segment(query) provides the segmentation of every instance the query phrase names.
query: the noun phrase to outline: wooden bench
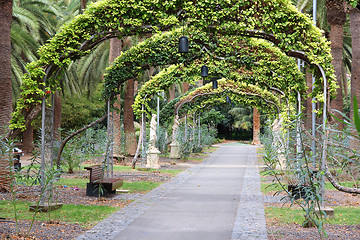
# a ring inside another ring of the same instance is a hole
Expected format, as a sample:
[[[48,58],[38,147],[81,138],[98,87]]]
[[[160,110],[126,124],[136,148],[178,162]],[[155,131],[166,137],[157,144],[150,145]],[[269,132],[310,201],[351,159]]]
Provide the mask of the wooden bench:
[[[90,171],[90,181],[87,185],[86,194],[88,196],[94,196],[98,197],[98,196],[102,197],[105,196],[105,197],[109,194],[115,194],[117,188],[121,187],[123,184],[123,179],[121,178],[104,178],[104,172],[101,165],[92,165],[94,166],[84,167],[85,169]]]

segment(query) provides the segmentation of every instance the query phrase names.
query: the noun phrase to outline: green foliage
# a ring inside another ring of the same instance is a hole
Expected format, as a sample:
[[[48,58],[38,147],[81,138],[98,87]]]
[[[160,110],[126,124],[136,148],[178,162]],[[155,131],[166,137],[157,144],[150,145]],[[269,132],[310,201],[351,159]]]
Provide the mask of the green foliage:
[[[63,131],[67,132],[73,129],[78,129],[82,128],[86,124],[88,124],[104,115],[106,111],[104,102],[101,98],[99,91],[88,98],[83,95],[75,95],[64,98],[62,104],[62,125]]]
[[[167,133],[168,131],[168,129],[166,128],[160,127],[162,126],[157,126],[157,136],[156,147],[161,153],[165,153],[168,149],[168,145],[169,145],[171,140]]]
[[[201,32],[193,31],[190,40],[197,44],[195,48],[187,54],[188,59],[198,59],[190,63],[174,65],[164,69],[145,84],[141,88],[138,95],[135,100],[134,107],[135,114],[139,114],[142,104],[145,104],[146,110],[151,113],[151,109],[147,106],[150,100],[150,96],[167,89],[171,87],[174,83],[185,82],[193,83],[200,79],[199,70],[205,63],[209,68],[211,73],[219,78],[224,77],[229,80],[245,85],[247,82],[249,87],[256,81],[261,87],[254,87],[273,91],[273,88],[279,89],[290,99],[294,99],[291,95],[295,90],[305,92],[303,75],[299,71],[293,60],[289,58],[271,45],[261,40],[246,39],[242,37],[227,37],[217,36],[210,39],[207,39],[202,36]],[[181,35],[180,30],[173,30],[175,31],[148,39],[136,48],[132,48],[117,59],[114,65],[109,68],[107,79],[114,75],[118,80],[122,77],[125,81],[127,72],[124,66],[132,65],[134,70],[138,66],[134,59],[133,55],[137,57],[136,61],[140,61],[142,66],[151,66],[159,64],[157,63],[154,56],[148,56],[148,51],[153,51],[154,53],[163,56],[176,56],[177,50],[173,48],[168,49],[168,39],[174,42],[170,45],[175,45]],[[214,55],[228,55],[225,60],[220,60],[207,54],[198,55],[198,48],[209,45],[212,47],[208,50]],[[243,55],[248,55],[248,51],[252,53],[251,59],[244,60]],[[223,52],[228,48],[232,55]],[[169,57],[169,63],[175,60]],[[239,45],[232,44],[236,41]],[[267,104],[257,104],[262,106]],[[142,67],[137,70],[141,71]],[[249,97],[242,97],[246,99]]]
[[[82,143],[75,138],[76,139],[72,138],[74,139],[69,140],[65,146],[62,153],[61,158],[61,163],[68,169],[68,173],[72,174],[73,173],[75,169],[79,169],[81,167],[81,163],[85,160],[83,155],[80,150],[82,145]]]
[[[225,117],[221,112],[214,109],[209,110],[211,111],[206,111],[204,112],[202,117],[201,120],[202,123],[208,125],[215,126],[219,123],[220,123],[225,120]]]
[[[247,83],[241,82],[237,82],[232,80],[220,79],[218,82],[218,89],[213,89],[210,83],[198,88],[195,90],[182,97],[175,107],[177,107],[184,103],[192,101],[195,98],[199,96],[203,96],[201,100],[202,105],[200,106],[198,105],[191,109],[195,112],[200,107],[206,105],[214,105],[214,103],[226,103],[225,97],[228,96],[232,99],[245,105],[249,105],[254,106],[260,109],[269,110],[267,111],[275,110],[274,114],[275,113],[279,113],[274,109],[277,109],[279,104],[278,96],[274,94],[267,90],[264,90],[255,85]]]
[[[48,77],[58,69],[67,66],[71,61],[90,53],[91,48],[98,43],[115,35],[132,35],[140,33],[164,31],[179,23],[185,15],[179,14],[183,9],[186,13],[186,25],[202,31],[205,36],[209,31],[222,34],[223,36],[240,35],[249,35],[257,37],[270,39],[282,51],[290,54],[294,51],[304,51],[309,63],[322,65],[330,84],[330,90],[335,91],[335,80],[331,64],[331,57],[329,44],[321,34],[320,30],[314,27],[310,19],[296,10],[288,1],[272,0],[254,1],[221,1],[216,3],[210,3],[206,0],[193,2],[171,1],[137,1],[136,3],[131,0],[104,0],[92,4],[84,13],[65,25],[59,33],[39,50],[40,59],[28,65],[29,74],[24,77],[24,89],[28,90],[17,103],[17,110],[13,117],[12,128],[21,128],[23,124],[21,112],[25,109],[34,107],[41,99],[44,93],[41,88],[42,76],[47,72],[47,86],[54,91],[58,86],[58,80]],[[134,66],[125,66],[125,80],[132,78],[138,69],[147,67],[140,64]],[[117,91],[116,87],[122,81],[116,81],[117,75],[106,81],[106,89],[109,94]],[[143,53],[155,58],[159,64],[163,63],[170,64],[167,58],[173,57],[173,55],[162,56],[153,56],[151,51]],[[316,78],[315,91],[316,98],[322,100],[321,93],[322,79]],[[220,48],[224,55],[231,55],[231,48]],[[251,61],[251,54],[246,54],[242,56],[244,63]],[[27,85],[33,81],[37,83],[31,87]],[[176,48],[176,46],[168,44],[169,48]],[[184,58],[176,58],[178,63]],[[42,74],[33,74],[38,71]],[[134,56],[136,62],[138,56]],[[195,46],[191,45],[191,50]]]
[[[233,127],[238,128],[245,129],[243,130],[248,130],[252,129],[252,110],[250,106],[245,107],[241,105],[239,105],[229,110],[229,113],[235,117],[236,119],[233,125]]]
[[[192,122],[186,124],[186,126],[184,121],[179,127],[177,132],[176,139],[180,146],[180,152],[181,158],[188,158],[191,153],[196,153],[201,152],[204,147],[210,146],[215,142],[216,138],[217,131],[214,127],[200,126],[200,127]]]

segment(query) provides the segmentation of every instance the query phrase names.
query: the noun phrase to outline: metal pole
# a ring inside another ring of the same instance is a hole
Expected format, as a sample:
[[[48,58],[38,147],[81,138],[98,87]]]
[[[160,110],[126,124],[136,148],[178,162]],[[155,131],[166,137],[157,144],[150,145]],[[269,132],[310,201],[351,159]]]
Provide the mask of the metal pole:
[[[312,134],[313,138],[316,138],[316,112],[315,114],[316,106],[316,102],[315,104],[316,98],[313,98],[312,101],[312,115],[311,113],[312,119]],[[316,143],[314,139],[312,142],[311,148],[313,157],[313,164],[315,167],[316,161]],[[317,16],[316,18],[317,10],[317,0],[313,0],[313,20],[316,27]],[[315,79],[314,75],[312,78],[312,91],[314,91]]]
[[[110,100],[110,98],[107,103],[107,113],[108,111],[107,126],[108,130],[107,131],[107,137],[109,142],[110,140],[108,147],[109,147],[107,156],[106,157],[106,176],[109,177],[113,177],[113,121],[110,106],[111,108]]]
[[[145,158],[145,130],[146,132],[145,125],[146,127],[145,122],[145,118],[144,114],[145,116],[144,109],[144,104],[142,104],[142,117],[141,121],[143,122],[141,124],[142,128],[141,126],[142,132],[142,166],[144,166]]]
[[[159,129],[160,131],[159,125],[160,127],[159,123],[159,119],[160,105],[160,100],[158,96],[157,99],[157,126],[156,130],[157,136],[157,140],[159,137]]]
[[[199,140],[199,144],[198,144],[200,148],[201,142],[201,119],[200,114],[199,112],[198,125],[198,129],[199,127],[198,132]]]
[[[298,108],[297,110],[298,114],[296,122],[297,126],[296,139],[296,144],[297,156],[298,164],[302,157],[302,147],[301,136],[300,117],[302,112],[301,109],[301,96],[299,92],[297,92]],[[300,72],[301,70],[301,61],[302,60],[298,59],[298,68]]]
[[[185,115],[185,121],[184,136],[184,140],[187,141],[187,115]]]
[[[325,188],[325,183],[324,174],[326,165],[327,153],[326,154],[327,146],[327,136],[326,132],[327,110],[327,80],[324,72],[322,68],[320,66],[319,69],[320,69],[323,79],[324,83],[324,95],[323,114],[323,144],[322,155],[320,165],[321,178],[320,181],[320,193],[321,197],[320,206],[324,207],[324,201],[323,203]]]
[[[44,193],[45,189],[45,120],[46,102],[45,83],[44,85],[44,95],[42,101],[42,118],[41,137],[41,163],[40,176],[40,180],[41,192]],[[44,204],[44,197],[42,197],[46,194],[41,194],[40,203],[40,204]]]
[[[297,155],[298,164],[299,164],[302,157],[301,132],[300,122],[301,108],[301,96],[299,92],[297,92],[298,98],[298,114],[296,123],[297,123],[296,143]]]

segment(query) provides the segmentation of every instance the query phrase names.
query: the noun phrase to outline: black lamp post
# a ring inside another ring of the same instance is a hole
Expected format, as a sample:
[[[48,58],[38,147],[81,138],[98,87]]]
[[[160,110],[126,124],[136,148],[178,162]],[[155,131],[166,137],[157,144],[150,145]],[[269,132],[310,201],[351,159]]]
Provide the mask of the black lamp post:
[[[201,67],[201,77],[208,77],[208,67],[205,65]]]
[[[189,51],[189,45],[188,38],[186,36],[182,36],[181,38],[180,36],[179,43],[179,53],[188,53]]]

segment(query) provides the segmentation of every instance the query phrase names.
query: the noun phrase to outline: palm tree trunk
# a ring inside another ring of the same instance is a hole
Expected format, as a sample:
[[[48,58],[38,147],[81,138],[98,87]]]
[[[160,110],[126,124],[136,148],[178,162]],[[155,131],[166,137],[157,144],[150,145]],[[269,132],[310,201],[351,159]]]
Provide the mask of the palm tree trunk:
[[[1,22],[0,27],[0,81],[0,135],[4,134],[6,131],[5,127],[9,125],[11,119],[12,107],[12,96],[11,73],[11,32],[12,12],[12,8],[13,0],[0,0],[0,18]],[[9,174],[9,162],[6,156],[0,156],[0,190],[9,190],[10,184],[11,179],[7,177]]]
[[[355,95],[359,100],[360,92],[360,10],[356,8],[354,8],[349,11],[350,21],[350,28],[352,40],[352,59],[351,80],[351,98],[352,100]]]
[[[0,67],[0,104],[0,134],[6,133],[4,127],[9,125],[11,119],[12,107],[12,93],[11,70],[11,32],[12,10],[12,0],[0,0],[0,17],[1,21],[0,28]]]
[[[260,137],[259,139],[260,131],[260,115],[257,108],[253,108],[253,139],[252,144],[255,145],[256,145],[260,144]]]
[[[352,42],[352,58],[351,79],[351,101],[356,96],[359,100],[360,92],[360,10],[356,8],[352,8],[349,12],[350,20],[350,27]],[[351,145],[354,147],[358,147],[359,144],[352,141]],[[353,107],[351,104],[351,108],[350,115],[352,119],[353,117]]]
[[[330,38],[331,44],[331,52],[333,57],[332,64],[334,67],[336,77],[339,88],[337,88],[337,94],[336,98],[331,101],[331,109],[337,110],[341,112],[343,111],[343,100],[342,77],[342,62],[343,40],[343,33],[344,35],[343,27],[346,21],[346,15],[344,7],[342,0],[338,0],[336,1],[327,1],[327,19],[331,26]],[[334,110],[334,115],[340,119],[342,119],[342,115]],[[340,123],[339,126],[340,129],[343,129],[344,125]]]
[[[129,155],[134,156],[136,152],[137,144],[134,125],[134,116],[132,106],[134,102],[134,79],[131,79],[127,81],[125,93],[124,110],[124,128],[126,143],[125,142],[126,153]]]
[[[357,97],[359,100],[360,92],[360,38],[360,10],[356,8],[352,8],[349,12],[350,20],[350,27],[352,42],[352,58],[351,79],[351,102],[354,97]],[[351,106],[351,118],[353,118],[353,109]]]
[[[117,99],[114,104],[114,108],[117,109],[110,114],[112,114],[112,118],[114,122],[114,152],[113,156],[117,156],[121,155],[121,103],[121,98],[120,94],[118,94]],[[111,38],[110,41],[109,59],[109,63],[111,63],[121,54],[122,50],[122,44],[123,46],[122,40],[121,40],[117,38]]]

